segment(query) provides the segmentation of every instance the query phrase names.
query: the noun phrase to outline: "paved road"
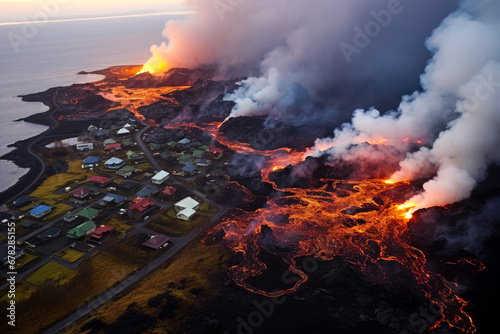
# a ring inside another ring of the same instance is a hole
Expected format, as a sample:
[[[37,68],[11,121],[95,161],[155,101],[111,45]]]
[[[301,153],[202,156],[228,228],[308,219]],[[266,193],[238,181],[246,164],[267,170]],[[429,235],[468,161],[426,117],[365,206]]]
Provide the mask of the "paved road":
[[[33,156],[40,166],[38,170],[37,176],[33,178],[29,185],[26,186],[13,197],[5,200],[4,203],[8,203],[11,202],[34,186],[44,174],[47,168],[44,160],[39,156],[32,150],[35,145],[42,139],[46,138],[49,133],[55,129],[59,127],[60,123],[53,116],[56,111],[60,109],[60,106],[57,102],[57,98],[60,88],[56,90],[56,91],[53,97],[53,104],[55,108],[49,112],[48,116],[52,124],[49,128],[32,141],[28,146],[26,150],[27,153]]]
[[[48,334],[59,333],[79,320],[84,317],[90,315],[100,307],[108,302],[128,288],[142,279],[147,275],[157,269],[168,260],[174,257],[180,251],[204,232],[215,225],[222,217],[226,213],[228,209],[217,204],[208,199],[201,193],[197,191],[192,191],[199,197],[212,206],[217,207],[218,211],[215,215],[211,217],[210,221],[199,228],[195,229],[185,236],[180,238],[171,238],[172,243],[164,254],[149,263],[144,267],[120,282],[117,285],[106,291],[81,307],[73,313],[44,331],[43,334]],[[150,127],[146,123],[144,128],[136,134],[136,138],[138,145],[145,155],[151,165],[158,170],[163,170],[141,138]],[[145,228],[144,224],[140,224],[143,226],[137,226],[136,229],[141,231],[148,232],[147,228]]]
[[[207,230],[211,227],[226,213],[227,209],[223,209],[211,218],[210,223],[202,227],[202,229],[195,229],[185,237],[176,239],[169,247],[165,253],[119,283],[84,305],[73,313],[41,333],[44,334],[53,334],[61,332],[67,328],[71,327],[76,322],[82,318],[95,312],[102,306],[134,284],[140,281],[147,275],[157,269],[168,260],[175,256],[179,252],[191,242],[197,238],[202,232]]]

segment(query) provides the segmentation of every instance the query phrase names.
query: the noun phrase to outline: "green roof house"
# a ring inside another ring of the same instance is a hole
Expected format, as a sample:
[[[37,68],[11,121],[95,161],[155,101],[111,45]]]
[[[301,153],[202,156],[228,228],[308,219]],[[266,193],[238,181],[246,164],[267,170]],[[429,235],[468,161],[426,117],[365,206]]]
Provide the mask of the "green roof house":
[[[138,161],[144,159],[144,156],[142,154],[138,154],[134,152],[130,151],[126,153],[127,157],[130,161]]]
[[[96,230],[96,226],[94,222],[92,221],[88,221],[72,229],[67,233],[67,237],[71,239],[79,239],[83,237],[84,236],[89,235],[95,231]]]
[[[85,218],[91,220],[98,216],[99,212],[100,211],[90,207],[87,207],[76,213],[77,216]]]

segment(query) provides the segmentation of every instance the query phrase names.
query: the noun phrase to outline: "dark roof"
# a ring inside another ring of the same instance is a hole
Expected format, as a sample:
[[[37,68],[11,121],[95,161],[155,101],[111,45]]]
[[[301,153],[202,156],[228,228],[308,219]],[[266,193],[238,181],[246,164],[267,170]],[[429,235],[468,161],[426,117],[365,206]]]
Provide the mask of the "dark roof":
[[[13,202],[14,205],[20,207],[28,204],[32,202],[34,198],[29,196],[24,196],[17,199],[17,200]]]
[[[139,192],[137,194],[138,196],[145,197],[149,196],[157,191],[158,191],[158,187],[152,186],[153,185],[149,185],[147,186]]]
[[[118,185],[118,188],[126,190],[130,190],[134,189],[139,186],[139,183],[131,181],[124,181]]]
[[[61,229],[57,227],[53,226],[42,232],[37,236],[41,239],[44,238],[54,238],[60,235],[61,231]]]
[[[192,164],[187,164],[183,169],[183,171],[188,172],[192,172],[196,170],[196,166],[195,166]]]
[[[167,243],[171,240],[170,239],[168,236],[162,234],[151,237],[148,241],[147,241],[142,245],[153,249],[158,249],[162,247]]]

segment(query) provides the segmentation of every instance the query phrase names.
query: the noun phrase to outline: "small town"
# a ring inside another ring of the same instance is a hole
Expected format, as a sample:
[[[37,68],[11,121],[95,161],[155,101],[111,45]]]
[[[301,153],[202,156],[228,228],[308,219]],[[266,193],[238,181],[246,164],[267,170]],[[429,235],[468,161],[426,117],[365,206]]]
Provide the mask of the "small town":
[[[29,295],[33,288],[47,281],[62,284],[71,279],[86,260],[123,271],[123,264],[116,260],[125,258],[134,267],[127,266],[128,272],[115,278],[114,283],[165,254],[171,246],[177,243],[185,244],[199,234],[200,229],[216,221],[225,213],[225,209],[207,197],[213,197],[198,190],[197,181],[219,178],[230,154],[222,148],[202,143],[188,136],[179,140],[164,139],[162,143],[143,142],[148,136],[143,133],[149,128],[133,119],[103,129],[92,125],[79,137],[51,143],[41,153],[52,172],[32,194],[22,196],[2,207],[0,215],[1,229],[0,238],[1,244],[7,241],[7,227],[15,223],[16,229],[16,264],[18,296]],[[8,249],[5,245],[1,250],[3,266],[0,271],[1,288],[7,290],[8,264]]]

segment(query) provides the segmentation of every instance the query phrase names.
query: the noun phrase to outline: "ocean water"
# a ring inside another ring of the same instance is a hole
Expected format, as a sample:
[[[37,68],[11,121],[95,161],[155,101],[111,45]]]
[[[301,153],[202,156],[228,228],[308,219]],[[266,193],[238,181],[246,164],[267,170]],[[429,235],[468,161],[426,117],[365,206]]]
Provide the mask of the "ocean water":
[[[160,16],[133,17],[105,20],[49,23],[38,29],[37,33],[27,39],[28,43],[19,45],[17,54],[8,38],[14,34],[23,36],[23,25],[0,26],[0,157],[12,150],[8,145],[20,140],[27,139],[44,131],[47,127],[24,122],[14,122],[15,120],[48,110],[43,104],[22,102],[18,95],[44,91],[48,88],[98,80],[101,76],[92,75],[84,76],[76,74],[83,70],[88,71],[101,69],[116,65],[132,65],[143,64],[150,56],[149,47],[164,40],[161,35],[165,22],[170,19],[184,19],[184,15],[164,15]],[[28,171],[18,167],[10,161],[0,160],[0,193],[13,185]]]

